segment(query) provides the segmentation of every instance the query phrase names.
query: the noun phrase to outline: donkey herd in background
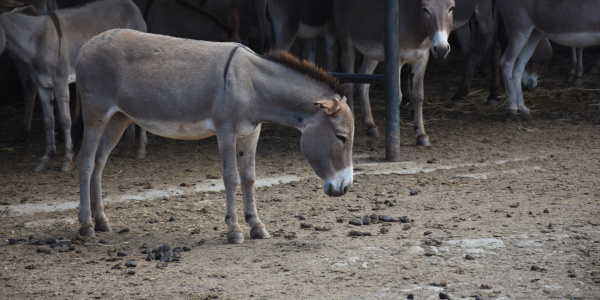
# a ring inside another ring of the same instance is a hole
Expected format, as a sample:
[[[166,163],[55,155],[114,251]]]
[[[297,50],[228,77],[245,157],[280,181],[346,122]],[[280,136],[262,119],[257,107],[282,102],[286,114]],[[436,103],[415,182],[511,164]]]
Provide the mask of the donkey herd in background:
[[[161,136],[183,139],[196,139],[217,135],[227,196],[226,215],[229,242],[239,243],[244,240],[235,211],[235,191],[240,182],[243,191],[245,220],[252,226],[251,238],[268,238],[269,234],[258,217],[253,194],[255,149],[262,122],[273,122],[298,128],[302,131],[301,150],[318,176],[324,180],[324,192],[331,196],[342,196],[352,184],[353,84],[344,85],[313,64],[317,37],[324,36],[328,71],[370,74],[384,58],[384,1],[371,0],[20,0],[0,0],[0,51],[11,56],[23,86],[25,109],[20,139],[29,134],[35,97],[41,100],[46,136],[46,150],[33,171],[47,170],[56,150],[54,127],[54,105],[65,145],[60,172],[70,172],[76,143],[83,140],[78,160],[81,194],[79,218],[81,225],[80,234],[88,236],[111,229],[104,212],[101,195],[101,175],[108,156],[128,127],[130,143],[134,124],[141,125],[135,158],[145,157],[146,130]],[[558,0],[404,0],[399,2],[399,64],[403,73],[400,93],[412,102],[417,145],[430,146],[423,122],[424,76],[430,55],[442,61],[450,51],[449,36],[453,31],[464,54],[465,72],[453,99],[462,100],[469,95],[469,86],[477,66],[489,65],[491,77],[488,105],[497,105],[499,68],[505,85],[508,118],[532,117],[523,99],[522,89],[535,87],[539,74],[552,55],[551,41],[574,48],[569,83],[577,85],[582,77],[581,48],[600,44],[600,2],[593,0],[566,1]],[[367,134],[375,136],[379,134],[371,113],[368,84],[357,84],[357,93]],[[296,38],[304,41],[307,61],[301,61],[287,54]],[[77,85],[77,104],[72,132],[68,83]],[[356,51],[363,57],[357,61]]]

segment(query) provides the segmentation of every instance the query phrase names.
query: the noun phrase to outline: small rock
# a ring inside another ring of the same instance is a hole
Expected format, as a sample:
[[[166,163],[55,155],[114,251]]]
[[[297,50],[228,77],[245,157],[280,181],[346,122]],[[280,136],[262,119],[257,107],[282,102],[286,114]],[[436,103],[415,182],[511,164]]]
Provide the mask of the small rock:
[[[184,246],[183,249],[184,253],[185,252],[191,251],[192,248],[188,246]]]
[[[98,243],[103,244],[107,244],[107,241],[102,239],[98,241]]]
[[[409,224],[404,224],[403,229],[403,230],[407,230],[411,229],[411,225]]]
[[[516,208],[521,204],[519,202],[509,205],[509,207],[514,208]]]
[[[382,227],[380,230],[380,233],[385,234],[387,234],[389,231],[390,230],[386,227]]]
[[[165,253],[169,251],[170,250],[170,246],[167,244],[162,245],[164,246],[159,247],[159,252],[161,252]]]
[[[306,217],[305,216],[300,214],[301,215],[297,215],[297,218],[300,220],[306,220]]]
[[[173,253],[178,252],[182,252],[183,251],[181,247],[175,247],[172,251]]]
[[[167,252],[163,254],[161,258],[160,257],[161,262],[171,262],[171,253]]]
[[[40,253],[48,254],[52,254],[52,250],[51,250],[47,248],[37,248],[37,252]]]
[[[440,292],[439,294],[439,298],[442,299],[450,299],[450,298],[447,294]]]
[[[20,243],[17,239],[13,238],[9,238],[8,241],[9,241],[9,245],[13,245],[20,244]]]
[[[418,195],[420,191],[421,190],[415,189],[414,189],[410,191],[410,195],[413,196]]]
[[[371,219],[371,223],[374,224],[375,224],[379,222],[379,218],[377,214],[374,213],[370,215],[369,218]]]
[[[130,275],[131,276],[136,274],[136,271],[134,270],[128,270],[125,272],[126,275]]]
[[[134,261],[129,261],[125,263],[125,267],[133,268],[137,267],[137,263]]]
[[[155,255],[151,253],[147,255],[146,260],[147,261],[151,261],[155,259]]]
[[[370,225],[371,223],[371,218],[370,218],[366,216],[361,219],[362,223],[362,225]]]
[[[295,232],[289,232],[284,234],[284,238],[289,239],[293,239],[297,237],[297,233]]]
[[[122,260],[122,257],[109,257],[111,258],[107,258],[106,261],[111,262],[118,261]]]
[[[410,222],[409,218],[407,216],[404,216],[400,217],[399,221],[402,223],[406,223]]]
[[[122,257],[124,257],[128,255],[127,251],[119,251],[118,253],[117,251],[117,256]]]
[[[414,299],[414,295],[412,293],[408,295],[407,298],[409,300],[413,300]]]
[[[156,268],[163,269],[167,267],[168,265],[168,263],[160,261],[159,261],[156,266]]]
[[[364,223],[360,220],[355,218],[356,219],[351,219],[349,222],[349,224],[357,226],[360,226]]]
[[[176,219],[176,217],[175,216],[171,216],[168,221],[171,222],[175,221]]]
[[[363,233],[359,231],[353,230],[349,232],[349,236],[354,237],[359,236],[363,236]]]
[[[394,220],[393,218],[387,215],[379,215],[378,218],[380,221],[387,222],[393,222]]]
[[[476,259],[472,256],[468,254],[466,254],[465,257],[466,260],[474,260]]]
[[[57,242],[58,241],[54,238],[50,238],[46,239],[44,243],[47,244],[56,244]]]
[[[309,223],[301,223],[300,226],[302,229],[308,229],[312,227],[313,225]]]
[[[314,227],[315,231],[319,231],[323,232],[325,231],[329,231],[333,228],[330,227],[322,226],[316,226]]]
[[[541,269],[536,265],[532,265],[531,267],[531,271],[538,271]]]
[[[148,254],[152,253],[150,249],[148,248],[147,248],[140,253],[142,254]]]
[[[506,217],[511,218],[512,216],[509,212],[508,214],[507,212]]]
[[[549,209],[547,208],[545,209],[544,209],[543,213],[549,213]]]
[[[481,284],[480,287],[480,289],[491,289],[491,286],[490,286],[486,284]]]
[[[428,164],[432,164],[437,162],[437,159],[433,158],[428,160],[427,161]]]
[[[156,260],[160,260],[162,258],[163,254],[161,252],[158,252],[154,253],[154,259]]]
[[[429,231],[425,231],[424,234],[425,236],[433,234],[432,233],[432,232],[428,230]]]

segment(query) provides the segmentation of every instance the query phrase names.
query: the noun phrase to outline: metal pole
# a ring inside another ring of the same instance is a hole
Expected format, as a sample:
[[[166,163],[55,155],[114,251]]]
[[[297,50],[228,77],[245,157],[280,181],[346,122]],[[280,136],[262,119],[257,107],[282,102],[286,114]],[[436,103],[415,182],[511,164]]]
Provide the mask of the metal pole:
[[[386,72],[385,79],[385,103],[386,117],[385,121],[386,129],[385,135],[386,143],[386,150],[385,152],[386,160],[392,162],[400,160],[400,123],[399,108],[400,104],[399,87],[399,76],[400,78],[399,68],[399,0],[385,0],[386,23],[385,46],[385,68]]]

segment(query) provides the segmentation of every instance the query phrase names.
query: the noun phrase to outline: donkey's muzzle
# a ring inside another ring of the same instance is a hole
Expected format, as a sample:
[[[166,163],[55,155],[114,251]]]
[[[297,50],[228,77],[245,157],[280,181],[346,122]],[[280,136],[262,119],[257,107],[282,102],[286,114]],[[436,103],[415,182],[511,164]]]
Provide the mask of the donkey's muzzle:
[[[350,167],[338,173],[336,178],[332,180],[330,179],[325,180],[323,187],[325,193],[330,196],[338,197],[343,195],[348,192],[348,191],[352,185],[353,181],[353,172],[352,167]]]

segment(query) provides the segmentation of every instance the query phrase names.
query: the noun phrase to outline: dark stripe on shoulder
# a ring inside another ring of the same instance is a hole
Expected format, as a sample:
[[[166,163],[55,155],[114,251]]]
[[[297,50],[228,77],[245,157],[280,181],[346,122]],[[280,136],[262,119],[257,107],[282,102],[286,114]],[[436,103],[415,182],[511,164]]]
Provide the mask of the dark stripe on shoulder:
[[[228,70],[229,68],[233,57],[235,53],[241,46],[239,45],[235,45],[237,46],[233,48],[229,56],[224,69],[224,75],[223,73],[224,79],[224,89],[225,91],[227,78]]]

